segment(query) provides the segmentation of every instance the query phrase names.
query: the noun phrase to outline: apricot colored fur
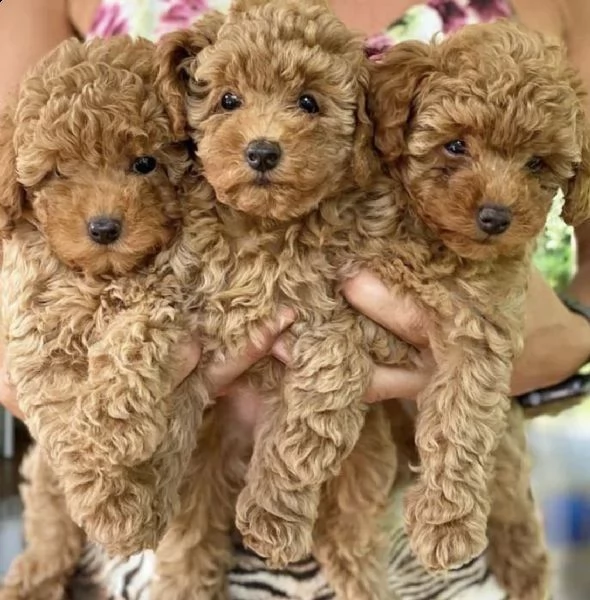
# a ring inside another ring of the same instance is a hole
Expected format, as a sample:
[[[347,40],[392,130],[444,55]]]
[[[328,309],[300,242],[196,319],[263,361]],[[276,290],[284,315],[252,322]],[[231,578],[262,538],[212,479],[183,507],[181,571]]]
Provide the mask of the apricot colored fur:
[[[569,66],[563,48],[509,21],[465,28],[439,45],[410,42],[396,46],[373,68],[369,110],[376,126],[376,144],[398,200],[388,210],[398,213],[388,219],[400,221],[389,242],[378,236],[352,244],[352,264],[371,267],[390,286],[412,295],[429,316],[431,345],[437,365],[433,379],[418,399],[416,443],[420,460],[418,482],[408,491],[405,515],[413,549],[426,566],[435,570],[455,567],[479,555],[487,546],[486,529],[489,514],[492,567],[514,598],[544,598],[547,592],[545,548],[529,491],[522,421],[511,417],[506,431],[511,367],[522,346],[523,310],[532,250],[558,188],[565,192],[564,216],[569,223],[578,223],[590,216],[590,151],[580,80]],[[508,207],[513,220],[505,233],[495,236],[484,235],[475,222],[478,207],[488,201]],[[369,202],[363,205],[365,230],[382,228],[387,218],[382,205]],[[446,143],[457,139],[465,141],[466,154],[457,156],[444,149]],[[523,555],[539,560],[520,560]]]
[[[217,194],[190,215],[208,231],[196,253],[202,258],[202,279],[194,290],[203,308],[199,337],[204,343],[202,363],[238,354],[250,339],[259,339],[262,326],[275,319],[280,305],[295,308],[293,362],[287,371],[274,359],[262,360],[246,375],[264,397],[263,407],[250,464],[248,442],[232,440],[232,427],[207,415],[191,468],[193,487],[181,519],[169,531],[158,551],[158,576],[152,591],[153,598],[165,600],[227,598],[224,571],[232,561],[228,537],[234,516],[247,544],[277,567],[316,552],[339,598],[346,600],[379,600],[391,597],[386,584],[385,522],[397,459],[387,419],[379,406],[369,409],[361,402],[371,374],[371,359],[363,347],[363,328],[338,291],[337,271],[328,261],[327,246],[351,229],[355,205],[361,201],[376,164],[371,150],[372,126],[365,111],[369,72],[361,41],[351,34],[321,2],[287,0],[235,1],[226,17],[211,12],[191,29],[172,33],[160,42],[161,86],[170,105],[178,107],[175,122],[193,132],[204,174]],[[267,137],[282,146],[281,163],[260,183],[243,154],[249,141]],[[316,95],[321,113],[309,115],[297,106],[298,97],[305,93]],[[243,104],[233,112],[224,112],[219,101],[228,91],[239,95]],[[222,414],[221,403],[210,412]]]
[[[189,298],[195,263],[190,239],[198,233],[184,222],[191,205],[179,203],[178,188],[190,164],[186,144],[180,144],[157,88],[153,46],[150,42],[119,38],[85,43],[65,41],[24,79],[17,101],[3,116],[0,131],[0,220],[3,235],[2,318],[9,370],[26,422],[61,486],[71,518],[94,540],[113,553],[128,554],[141,549],[155,547],[179,507],[179,487],[194,447],[207,395],[198,375],[191,376],[173,393],[177,346],[195,326],[196,311]],[[108,247],[92,242],[87,232],[88,219],[107,215],[122,221],[121,237]],[[132,171],[135,158],[152,155],[158,162],[154,171],[144,175]],[[53,546],[46,549],[47,572],[51,572],[50,562],[63,560]],[[40,552],[31,548],[30,557],[35,558]],[[32,484],[43,488],[43,479]]]

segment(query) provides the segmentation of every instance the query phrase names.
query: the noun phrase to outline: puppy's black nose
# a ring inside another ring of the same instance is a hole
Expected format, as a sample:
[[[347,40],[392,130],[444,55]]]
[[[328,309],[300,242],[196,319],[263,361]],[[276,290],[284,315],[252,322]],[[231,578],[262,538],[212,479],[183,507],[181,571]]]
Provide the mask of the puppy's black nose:
[[[116,219],[105,217],[100,217],[89,220],[88,224],[88,233],[91,239],[98,244],[107,245],[115,242],[120,237],[121,231],[121,222]]]
[[[484,204],[479,209],[477,216],[477,223],[479,228],[484,232],[490,235],[498,235],[504,233],[509,227],[511,223],[511,214],[510,209],[505,206],[496,204]]]
[[[263,172],[274,169],[279,162],[281,155],[281,149],[278,143],[263,139],[259,139],[251,142],[247,147],[245,153],[246,161],[251,168],[257,171]]]

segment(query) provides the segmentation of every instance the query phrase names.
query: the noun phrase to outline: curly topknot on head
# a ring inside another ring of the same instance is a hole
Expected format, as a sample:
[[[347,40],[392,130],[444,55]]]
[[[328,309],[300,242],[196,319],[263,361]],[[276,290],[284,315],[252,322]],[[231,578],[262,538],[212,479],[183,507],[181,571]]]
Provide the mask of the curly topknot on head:
[[[63,43],[39,63],[22,82],[17,103],[4,114],[0,130],[0,151],[3,157],[0,178],[3,190],[1,205],[5,234],[24,216],[42,230],[55,254],[69,266],[94,274],[127,272],[167,243],[173,236],[181,216],[175,188],[188,164],[186,150],[176,144],[171,122],[155,81],[154,46],[150,42],[122,37],[81,43],[73,39]]]
[[[561,45],[510,21],[501,22],[466,27],[439,44],[401,43],[387,53],[382,62],[372,67],[370,110],[375,121],[375,142],[387,167],[402,177],[417,213],[449,246],[461,255],[474,258],[489,258],[521,249],[542,230],[554,195],[561,187],[566,195],[564,218],[575,224],[590,216],[590,190],[588,142],[588,126],[584,115],[582,86]]]
[[[359,183],[368,180],[371,165],[369,151],[372,135],[372,127],[365,110],[368,69],[361,42],[318,0],[241,0],[234,3],[223,23],[218,22],[214,36],[210,36],[211,20],[198,21],[193,30],[167,38],[167,57],[177,57],[176,68],[166,63],[165,72],[175,73],[177,81],[189,76],[185,87],[188,125],[195,133],[205,175],[214,187],[220,201],[257,216],[286,220],[302,215],[355,178]],[[192,42],[214,38],[214,44]]]

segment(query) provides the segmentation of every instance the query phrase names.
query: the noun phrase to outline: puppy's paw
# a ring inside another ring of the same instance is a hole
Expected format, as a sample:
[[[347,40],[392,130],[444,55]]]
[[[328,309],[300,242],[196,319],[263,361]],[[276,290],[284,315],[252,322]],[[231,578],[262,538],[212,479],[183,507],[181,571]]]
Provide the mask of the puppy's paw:
[[[164,516],[165,510],[162,506],[161,514],[156,510],[150,510],[150,507],[138,506],[136,502],[131,501],[126,504],[122,502],[105,501],[99,506],[87,507],[83,514],[75,514],[76,520],[79,525],[86,533],[89,539],[103,547],[109,555],[127,557],[144,550],[154,550],[163,536],[167,527],[168,521]]]
[[[527,523],[510,524],[490,523],[490,543],[487,554],[490,569],[503,589],[507,592],[512,600],[547,600],[550,594],[549,583],[549,561],[541,531],[537,526],[527,527]]]
[[[311,525],[301,520],[295,521],[288,521],[271,513],[243,492],[238,502],[236,525],[243,537],[244,544],[260,556],[266,559],[270,568],[281,568],[305,558],[311,554],[312,542],[312,529]]]
[[[436,491],[430,490],[422,484],[418,484],[408,492],[406,507],[406,522],[412,550],[426,568],[435,572],[458,568],[478,557],[487,548],[486,525],[486,517],[475,510],[456,518],[457,506],[452,504]]]
[[[416,523],[410,536],[410,544],[413,551],[425,568],[433,572],[457,569],[478,557],[487,548],[487,539],[472,528],[467,519],[460,519],[449,523],[437,525]]]

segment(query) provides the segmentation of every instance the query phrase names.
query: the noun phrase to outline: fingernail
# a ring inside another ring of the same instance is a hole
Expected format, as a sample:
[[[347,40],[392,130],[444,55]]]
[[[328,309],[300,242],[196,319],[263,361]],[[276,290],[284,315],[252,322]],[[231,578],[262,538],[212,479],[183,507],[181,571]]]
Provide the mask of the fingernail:
[[[277,340],[272,348],[271,354],[280,361],[285,364],[287,364],[290,358],[289,353],[285,344],[283,340]]]
[[[278,324],[281,331],[294,322],[295,318],[295,312],[293,309],[286,307],[280,307],[278,315]]]

